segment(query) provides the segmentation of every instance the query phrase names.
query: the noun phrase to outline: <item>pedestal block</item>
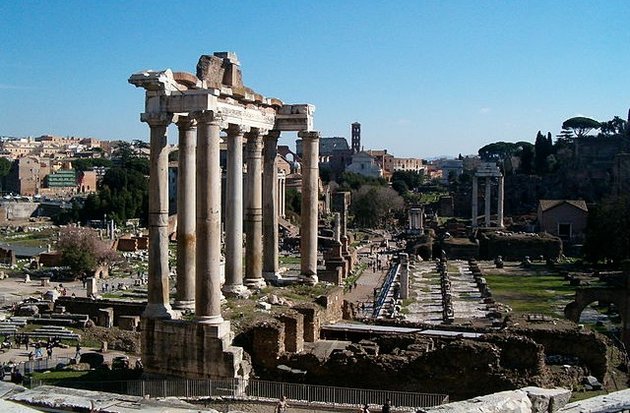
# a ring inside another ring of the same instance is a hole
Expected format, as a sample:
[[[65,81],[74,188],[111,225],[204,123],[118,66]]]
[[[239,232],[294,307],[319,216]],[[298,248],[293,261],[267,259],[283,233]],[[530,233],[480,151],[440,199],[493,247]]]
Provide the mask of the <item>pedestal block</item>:
[[[242,378],[247,379],[251,369],[248,362],[243,359],[243,349],[231,345],[230,325],[228,321],[216,324],[202,323],[191,321],[142,319],[142,358],[144,362],[145,372],[150,375],[173,376],[177,377],[210,379]]]

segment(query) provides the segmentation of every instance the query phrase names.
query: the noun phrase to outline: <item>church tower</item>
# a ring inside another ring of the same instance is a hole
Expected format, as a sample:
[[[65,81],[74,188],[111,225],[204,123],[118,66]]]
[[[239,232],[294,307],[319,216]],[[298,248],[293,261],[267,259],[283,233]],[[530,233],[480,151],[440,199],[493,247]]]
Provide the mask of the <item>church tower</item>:
[[[357,153],[360,152],[361,148],[361,124],[357,122],[353,123],[352,122],[351,139],[351,146],[353,153]]]

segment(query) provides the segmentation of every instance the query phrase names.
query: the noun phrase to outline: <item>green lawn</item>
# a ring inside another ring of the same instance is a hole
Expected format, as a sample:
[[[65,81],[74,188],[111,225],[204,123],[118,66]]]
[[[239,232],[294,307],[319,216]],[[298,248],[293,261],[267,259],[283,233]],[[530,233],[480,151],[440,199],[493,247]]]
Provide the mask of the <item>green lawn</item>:
[[[292,256],[280,256],[279,259],[280,264],[282,264],[286,265],[291,264],[295,265],[300,264],[300,257]]]
[[[539,313],[559,317],[563,316],[561,309],[574,298],[575,287],[570,286],[569,282],[557,275],[524,275],[488,274],[484,276],[489,285],[494,299],[511,307],[515,313]]]

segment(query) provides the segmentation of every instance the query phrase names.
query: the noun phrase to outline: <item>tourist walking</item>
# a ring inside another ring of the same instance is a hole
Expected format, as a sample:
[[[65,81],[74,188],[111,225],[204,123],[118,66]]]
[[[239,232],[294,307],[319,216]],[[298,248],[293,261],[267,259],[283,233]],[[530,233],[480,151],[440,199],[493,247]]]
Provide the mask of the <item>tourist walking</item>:
[[[360,413],[370,413],[368,406],[368,404],[364,404],[361,408],[359,412]]]
[[[382,413],[390,413],[391,410],[390,399],[386,399],[386,401],[381,410]]]
[[[278,402],[275,409],[274,413],[286,413],[289,406],[286,400],[286,396],[283,395]]]

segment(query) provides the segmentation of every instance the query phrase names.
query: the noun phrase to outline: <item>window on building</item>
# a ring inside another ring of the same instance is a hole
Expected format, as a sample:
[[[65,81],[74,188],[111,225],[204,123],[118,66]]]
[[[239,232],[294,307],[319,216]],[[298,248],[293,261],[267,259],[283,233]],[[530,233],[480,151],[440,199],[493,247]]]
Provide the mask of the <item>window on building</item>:
[[[569,223],[558,223],[558,236],[562,239],[570,239],[571,237],[571,230],[572,225]]]

